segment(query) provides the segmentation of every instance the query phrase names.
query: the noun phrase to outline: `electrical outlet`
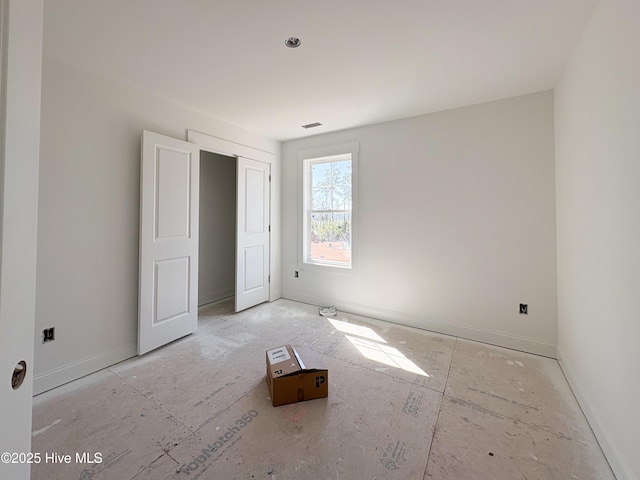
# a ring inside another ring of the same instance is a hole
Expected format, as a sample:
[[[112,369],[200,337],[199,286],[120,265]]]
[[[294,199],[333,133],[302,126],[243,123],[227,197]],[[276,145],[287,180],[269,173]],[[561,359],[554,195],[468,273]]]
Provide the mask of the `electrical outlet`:
[[[43,332],[43,343],[49,342],[55,340],[55,327],[49,327],[51,328],[44,329]]]
[[[299,271],[295,270],[297,271],[294,271],[294,278],[299,278]]]
[[[519,313],[523,315],[528,315],[528,304],[524,304],[520,303],[519,306]]]

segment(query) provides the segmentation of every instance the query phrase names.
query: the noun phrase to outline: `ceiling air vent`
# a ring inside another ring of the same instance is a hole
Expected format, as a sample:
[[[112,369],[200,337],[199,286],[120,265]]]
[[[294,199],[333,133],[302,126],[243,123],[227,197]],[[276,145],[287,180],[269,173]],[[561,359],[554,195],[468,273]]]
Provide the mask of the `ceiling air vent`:
[[[317,122],[313,123],[312,123],[304,125],[301,127],[307,129],[317,127],[322,125],[321,123]]]

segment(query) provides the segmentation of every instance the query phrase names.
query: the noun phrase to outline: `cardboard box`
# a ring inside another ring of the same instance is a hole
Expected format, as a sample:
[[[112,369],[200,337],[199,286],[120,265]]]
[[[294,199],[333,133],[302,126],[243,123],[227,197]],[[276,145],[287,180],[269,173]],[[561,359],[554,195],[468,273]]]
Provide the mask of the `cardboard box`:
[[[328,371],[319,355],[310,346],[297,346],[286,345],[266,351],[267,379],[273,406],[276,406],[314,399],[328,396]]]

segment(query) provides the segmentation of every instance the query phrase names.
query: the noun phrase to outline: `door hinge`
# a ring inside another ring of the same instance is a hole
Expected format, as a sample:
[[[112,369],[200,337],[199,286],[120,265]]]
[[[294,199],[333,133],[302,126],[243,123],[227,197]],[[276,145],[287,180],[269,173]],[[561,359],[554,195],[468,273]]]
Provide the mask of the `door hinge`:
[[[271,175],[269,175],[269,182],[271,182]]]
[[[269,224],[268,228],[268,231],[271,232],[271,226]]]
[[[270,274],[268,277],[268,281],[270,284]]]

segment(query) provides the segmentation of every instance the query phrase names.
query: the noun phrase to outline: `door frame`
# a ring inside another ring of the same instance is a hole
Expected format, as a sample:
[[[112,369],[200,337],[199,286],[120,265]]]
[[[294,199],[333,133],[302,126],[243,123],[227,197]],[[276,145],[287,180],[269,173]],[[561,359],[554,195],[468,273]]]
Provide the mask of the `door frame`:
[[[280,208],[279,196],[273,193],[279,191],[276,156],[274,153],[268,152],[188,129],[187,134],[187,141],[198,146],[200,150],[231,157],[242,157],[270,164],[272,180],[270,186],[270,214],[271,236],[269,244],[269,267],[271,279],[269,286],[269,302],[273,301],[281,297],[280,276],[280,249],[275,246],[280,244],[279,232]]]

